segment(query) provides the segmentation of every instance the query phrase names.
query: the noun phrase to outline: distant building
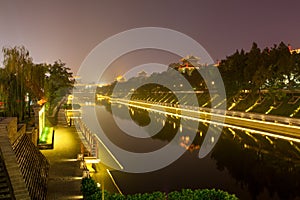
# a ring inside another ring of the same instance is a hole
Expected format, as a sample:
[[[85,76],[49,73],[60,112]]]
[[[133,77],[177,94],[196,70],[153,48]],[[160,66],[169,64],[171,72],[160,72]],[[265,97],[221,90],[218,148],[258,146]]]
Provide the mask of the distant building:
[[[289,52],[294,53],[295,52],[299,54],[300,52],[300,48],[296,49],[289,50],[291,51]]]
[[[199,64],[199,60],[201,60],[197,57],[193,56],[188,56],[184,58],[183,57],[180,61],[183,63],[178,67],[178,71],[182,73],[188,73],[186,74],[191,75],[194,69],[200,69],[198,68],[202,65]]]
[[[295,53],[300,53],[300,48],[296,49],[292,49],[292,46],[289,44],[288,43],[288,47],[291,53],[297,52]]]
[[[138,73],[138,77],[147,77],[147,72],[143,71],[142,71]]]
[[[200,58],[193,56],[186,56],[186,57],[181,59],[181,63],[182,61],[183,65],[193,67],[195,68],[200,67],[200,66],[199,62]]]

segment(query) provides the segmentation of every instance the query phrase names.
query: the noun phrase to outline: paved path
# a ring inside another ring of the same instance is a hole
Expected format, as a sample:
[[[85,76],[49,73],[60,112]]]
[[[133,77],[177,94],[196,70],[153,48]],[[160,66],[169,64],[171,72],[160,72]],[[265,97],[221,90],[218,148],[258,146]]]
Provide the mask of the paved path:
[[[54,140],[54,149],[42,150],[41,151],[46,157],[50,163],[50,169],[48,183],[48,189],[47,198],[48,200],[71,199],[82,199],[82,195],[80,189],[82,177],[82,171],[80,168],[80,163],[77,159],[77,155],[81,152],[81,141],[78,135],[74,126],[68,127],[64,117],[64,111],[60,109],[59,114],[58,126],[55,127]],[[98,182],[100,183],[102,188],[112,193],[116,193],[120,192],[118,187],[110,173],[107,169],[107,167],[100,163],[96,167],[98,172],[90,172],[91,176]]]
[[[76,131],[75,127],[57,126],[55,129],[54,145],[54,149],[43,150],[41,151],[46,157],[50,163],[50,170],[48,184],[48,190],[47,199],[51,200],[62,199],[82,199],[80,188],[82,175],[82,171],[79,167],[80,162],[76,160],[77,156],[80,152],[80,144],[81,142]]]

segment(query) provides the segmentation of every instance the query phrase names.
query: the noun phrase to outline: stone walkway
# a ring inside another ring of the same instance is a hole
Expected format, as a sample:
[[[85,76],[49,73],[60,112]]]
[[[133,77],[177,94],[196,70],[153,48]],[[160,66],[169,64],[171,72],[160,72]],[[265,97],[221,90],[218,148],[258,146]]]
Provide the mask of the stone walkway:
[[[54,145],[54,149],[42,150],[41,151],[46,157],[49,161],[50,165],[50,169],[48,183],[48,188],[47,199],[51,200],[62,199],[82,199],[80,188],[82,175],[82,171],[79,167],[80,163],[77,160],[77,156],[80,152],[80,146],[81,142],[76,131],[75,127],[68,127],[64,125],[59,125],[55,128]]]
[[[69,127],[66,123],[63,110],[59,110],[58,125],[55,129],[54,136],[54,149],[40,150],[46,157],[49,161],[50,165],[50,169],[48,183],[48,187],[47,200],[72,199],[83,199],[80,189],[83,172],[80,168],[80,161],[77,161],[77,156],[81,151],[81,141],[76,130],[75,126]],[[89,174],[93,177],[95,181],[101,184],[101,188],[106,190],[112,193],[121,193],[115,181],[108,170],[107,167],[100,163],[96,167],[98,172],[92,172]]]

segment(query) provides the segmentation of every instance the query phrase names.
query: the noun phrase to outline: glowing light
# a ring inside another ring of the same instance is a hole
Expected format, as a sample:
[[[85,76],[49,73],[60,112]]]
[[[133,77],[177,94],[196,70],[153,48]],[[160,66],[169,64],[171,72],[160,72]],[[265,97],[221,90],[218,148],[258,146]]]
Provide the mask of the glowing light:
[[[93,163],[100,163],[100,159],[98,159],[95,157],[84,157],[85,164],[86,163],[88,164]]]
[[[250,137],[256,142],[258,142],[258,140],[252,135],[251,135],[249,131],[245,131],[246,134]]]
[[[274,145],[273,144],[273,141],[267,136],[264,137],[270,142],[270,144]]]
[[[269,110],[265,112],[265,114],[269,114],[275,107],[274,106],[270,106]]]
[[[235,131],[233,129],[229,128],[228,129],[233,135],[234,137],[236,135]]]
[[[226,102],[226,99],[223,99],[222,101],[215,106],[213,107],[215,108],[219,107],[221,105]]]
[[[294,117],[300,110],[300,105],[290,116],[290,117]]]
[[[203,133],[201,130],[199,133],[200,137],[202,137]]]
[[[202,107],[204,107],[217,98],[217,95],[215,95],[215,96],[211,98],[211,99],[201,106]]]
[[[250,111],[259,104],[257,103],[259,102],[255,102],[254,104],[247,109],[246,108],[245,112],[249,112]]]
[[[128,100],[120,99],[115,98],[115,101],[122,104],[127,105],[133,106],[139,108],[145,109],[159,113],[167,115],[171,115],[176,116],[187,119],[199,121],[205,124],[206,123],[213,124],[226,127],[240,130],[244,131],[248,131],[249,133],[253,133],[262,135],[266,135],[272,137],[278,138],[286,140],[290,140],[296,142],[300,142],[300,139],[291,137],[263,131],[257,130],[250,128],[239,127],[239,126],[229,124],[225,124],[221,122],[206,120],[208,119],[202,119],[198,117],[200,115],[194,116],[190,116],[179,114],[172,113],[161,110],[159,109],[164,109],[168,108],[170,109],[171,107],[160,105],[154,105],[158,108],[154,109],[153,106],[154,104],[147,103],[143,102],[135,102],[135,103],[140,105],[133,105],[133,101],[132,100],[130,105]],[[274,123],[270,122],[263,121],[230,116],[226,116],[226,118],[235,119],[237,119],[241,121],[249,122],[253,122],[266,125],[275,125]],[[221,117],[225,116],[222,114],[211,113],[180,108],[180,110],[191,113],[202,114],[208,114]],[[300,127],[284,124],[276,124],[276,126],[283,127],[287,127],[296,129],[300,130]],[[145,108],[145,105],[149,106],[149,105],[153,107],[150,108]]]
[[[48,101],[45,99],[40,99],[37,103],[40,105],[42,105],[46,103]]]
[[[236,106],[238,104],[234,102],[233,102],[229,108],[227,109],[230,110]]]
[[[125,80],[126,79],[122,76],[120,75],[116,77],[116,80],[119,82],[124,82]]]

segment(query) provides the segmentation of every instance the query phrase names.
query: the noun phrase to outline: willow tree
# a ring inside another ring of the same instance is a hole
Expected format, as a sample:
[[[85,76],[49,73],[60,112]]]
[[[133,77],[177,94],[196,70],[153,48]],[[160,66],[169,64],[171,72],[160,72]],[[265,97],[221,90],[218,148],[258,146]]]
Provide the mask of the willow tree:
[[[1,93],[5,103],[6,111],[6,116],[16,116],[20,120],[24,119],[26,103],[25,105],[25,97],[28,91],[26,87],[25,82],[26,78],[24,72],[28,68],[29,68],[33,65],[32,60],[33,59],[29,56],[29,52],[23,46],[21,47],[7,48],[3,48],[2,53],[3,51],[4,58],[3,63],[5,68],[1,70]]]
[[[36,102],[42,99],[47,102],[47,106],[48,115],[51,115],[57,104],[69,90],[73,85],[72,74],[69,68],[65,67],[65,63],[58,61],[54,62],[54,64],[34,64],[31,57],[29,55],[29,51],[25,49],[22,45],[21,47],[3,48],[4,62],[3,60],[4,68],[0,70],[0,101],[5,102],[5,116],[11,116],[18,117],[19,122],[20,121],[24,120],[26,105],[25,97],[29,98],[28,103],[29,115],[30,113],[30,107],[29,102],[33,101]]]

